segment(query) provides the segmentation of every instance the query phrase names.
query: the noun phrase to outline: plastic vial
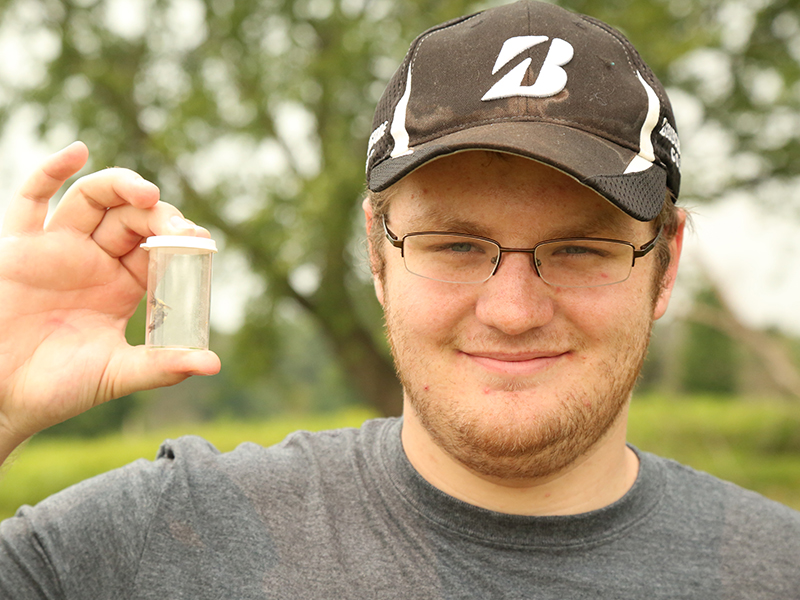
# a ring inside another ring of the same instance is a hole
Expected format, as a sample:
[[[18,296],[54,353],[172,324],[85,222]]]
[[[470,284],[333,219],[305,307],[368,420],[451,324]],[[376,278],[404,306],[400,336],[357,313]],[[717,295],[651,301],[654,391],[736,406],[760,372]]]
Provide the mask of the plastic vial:
[[[152,348],[209,349],[209,327],[212,255],[217,252],[215,241],[207,238],[184,236],[151,236],[140,246],[149,252],[147,291],[147,311],[146,346]]]

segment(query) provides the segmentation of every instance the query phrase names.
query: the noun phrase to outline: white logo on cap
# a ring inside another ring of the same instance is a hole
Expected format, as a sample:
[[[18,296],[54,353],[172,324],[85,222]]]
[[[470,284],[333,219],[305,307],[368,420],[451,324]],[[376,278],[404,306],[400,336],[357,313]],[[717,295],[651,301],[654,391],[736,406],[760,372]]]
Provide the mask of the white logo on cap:
[[[492,86],[481,99],[484,101],[520,96],[543,98],[553,96],[565,89],[567,82],[567,73],[562,67],[574,57],[574,50],[571,44],[560,38],[553,38],[543,65],[534,83],[529,86],[521,85],[532,61],[530,57],[522,61]],[[498,56],[492,72],[494,74],[506,64],[523,52],[548,40],[548,36],[519,36],[506,40]]]
[[[670,159],[679,170],[681,165],[680,144],[677,132],[668,121],[666,117],[663,120],[661,129],[659,131],[660,135],[670,142],[671,146],[670,151]]]
[[[388,121],[384,121],[380,126],[375,129],[369,137],[367,153],[367,165],[375,150],[376,144],[381,140],[385,133],[387,129],[388,125]]]

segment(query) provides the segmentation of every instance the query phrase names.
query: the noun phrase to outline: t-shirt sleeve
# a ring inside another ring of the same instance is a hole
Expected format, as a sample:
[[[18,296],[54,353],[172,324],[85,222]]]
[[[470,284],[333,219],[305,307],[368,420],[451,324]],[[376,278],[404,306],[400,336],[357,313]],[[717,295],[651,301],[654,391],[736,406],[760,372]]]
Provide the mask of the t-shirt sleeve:
[[[22,506],[14,517],[0,523],[0,598],[5,600],[62,599],[118,599],[128,597],[124,590],[130,590],[157,505],[171,468],[171,459],[162,452],[156,461],[139,460],[125,467],[87,480],[50,497],[34,507]]]

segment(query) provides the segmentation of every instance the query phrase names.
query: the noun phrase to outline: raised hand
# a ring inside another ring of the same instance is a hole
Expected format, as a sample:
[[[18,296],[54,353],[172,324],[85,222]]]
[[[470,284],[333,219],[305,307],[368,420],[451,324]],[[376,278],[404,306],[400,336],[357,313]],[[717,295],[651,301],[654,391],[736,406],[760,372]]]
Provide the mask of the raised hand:
[[[124,328],[146,291],[147,253],[138,246],[149,235],[208,235],[207,231],[183,219],[177,208],[159,201],[159,189],[132,171],[113,167],[82,178],[69,188],[46,224],[48,201],[62,185],[86,163],[89,151],[78,141],[47,159],[26,181],[11,202],[4,219],[0,241],[0,462],[21,442],[41,430],[109,400],[135,391],[176,384],[191,375],[209,375],[220,371],[219,358],[211,351],[153,350],[128,345]]]

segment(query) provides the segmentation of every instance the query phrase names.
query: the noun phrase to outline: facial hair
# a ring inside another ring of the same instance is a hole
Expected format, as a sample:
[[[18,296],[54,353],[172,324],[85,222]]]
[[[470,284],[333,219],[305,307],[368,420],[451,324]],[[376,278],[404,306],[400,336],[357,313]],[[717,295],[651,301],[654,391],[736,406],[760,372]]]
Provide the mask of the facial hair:
[[[652,327],[652,319],[644,315],[635,322],[629,322],[603,343],[612,350],[579,376],[560,381],[554,398],[541,398],[544,393],[534,378],[484,378],[480,387],[495,391],[489,395],[479,389],[463,390],[464,382],[431,381],[430,367],[400,322],[388,301],[385,305],[386,327],[391,349],[408,404],[433,441],[449,455],[472,471],[488,478],[529,480],[546,478],[561,472],[590,451],[623,417],[644,361]],[[481,340],[470,339],[471,347],[502,348],[545,348],[562,347],[553,335],[532,330],[523,336],[507,337],[500,334],[487,335]],[[464,394],[481,395],[479,411],[459,399],[445,397],[440,390],[457,390],[460,386]],[[463,346],[463,340],[454,332],[452,339],[439,344],[442,352]],[[579,353],[587,346],[576,333],[569,341],[570,348]]]

